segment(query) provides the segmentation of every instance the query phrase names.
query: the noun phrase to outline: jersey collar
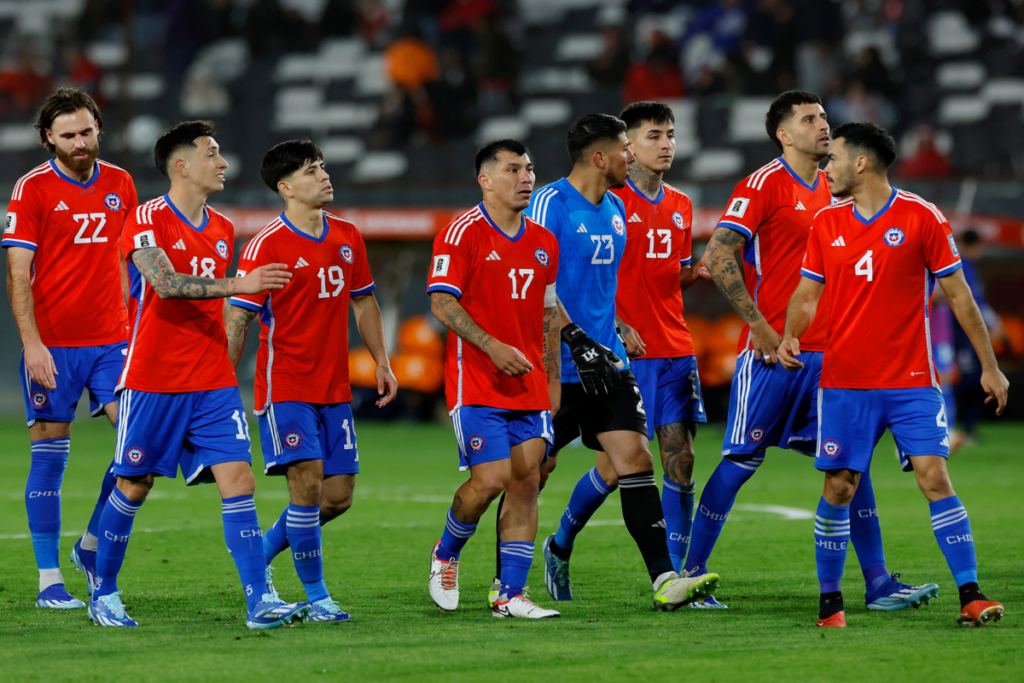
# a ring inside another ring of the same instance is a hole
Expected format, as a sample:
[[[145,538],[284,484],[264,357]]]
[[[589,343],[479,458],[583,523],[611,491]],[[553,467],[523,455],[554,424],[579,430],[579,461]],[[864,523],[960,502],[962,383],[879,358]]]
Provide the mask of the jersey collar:
[[[280,215],[280,219],[284,224],[288,228],[296,234],[319,244],[325,240],[328,234],[329,228],[329,224],[327,220],[326,213],[322,212],[323,226],[324,228],[320,237],[321,238],[316,238],[309,234],[297,229],[286,217],[283,211]]]
[[[164,200],[166,203],[180,220],[198,233],[202,233],[208,225],[209,219],[209,213],[204,204],[203,211],[203,222],[198,226],[193,226],[190,222],[171,201],[168,194],[163,196]]]
[[[525,233],[525,216],[521,214],[521,222],[520,229],[514,237],[510,237],[495,224],[487,212],[482,201],[478,206],[487,223],[503,237],[514,243],[518,241]]]
[[[90,179],[85,183],[81,183],[64,174],[57,165],[55,159],[51,158],[49,162],[52,168],[59,178],[80,188],[87,188],[94,184],[100,175],[100,166],[98,161],[94,161],[94,171]]]
[[[816,173],[815,181],[813,185],[809,185],[799,176],[794,172],[784,159],[783,157],[778,157],[778,159],[791,176],[795,180],[807,189],[813,193],[816,189],[820,180],[820,174]]]
[[[665,197],[664,183],[661,183],[658,197],[656,199],[652,200],[644,193],[637,188],[631,179],[627,178],[627,183],[632,190],[640,197],[654,205],[658,205]]]
[[[869,225],[886,212],[890,208],[896,197],[898,191],[894,186],[892,192],[892,193],[887,203],[874,215],[866,219],[859,213],[856,207],[856,202],[851,202],[852,211],[854,216],[861,222],[866,225]]]

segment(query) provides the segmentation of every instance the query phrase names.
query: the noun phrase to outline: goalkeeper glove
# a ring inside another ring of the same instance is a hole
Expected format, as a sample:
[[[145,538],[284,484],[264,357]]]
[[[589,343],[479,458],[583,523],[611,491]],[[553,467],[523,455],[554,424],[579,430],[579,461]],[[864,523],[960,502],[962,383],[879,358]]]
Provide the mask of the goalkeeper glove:
[[[592,339],[575,323],[570,323],[561,330],[561,340],[568,345],[585,392],[589,394],[607,395],[619,381],[619,371],[624,368],[623,362],[610,350]]]

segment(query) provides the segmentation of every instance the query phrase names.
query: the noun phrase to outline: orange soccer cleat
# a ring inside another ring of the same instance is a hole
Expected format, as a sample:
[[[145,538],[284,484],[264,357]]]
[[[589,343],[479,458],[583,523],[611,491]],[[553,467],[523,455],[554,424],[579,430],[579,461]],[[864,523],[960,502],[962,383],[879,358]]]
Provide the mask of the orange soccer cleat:
[[[845,613],[843,610],[823,619],[819,618],[817,622],[817,627],[822,628],[846,628]]]
[[[962,608],[957,623],[972,627],[984,627],[988,621],[997,622],[1002,618],[1004,612],[1004,608],[1002,604],[997,602],[980,599],[969,603]]]

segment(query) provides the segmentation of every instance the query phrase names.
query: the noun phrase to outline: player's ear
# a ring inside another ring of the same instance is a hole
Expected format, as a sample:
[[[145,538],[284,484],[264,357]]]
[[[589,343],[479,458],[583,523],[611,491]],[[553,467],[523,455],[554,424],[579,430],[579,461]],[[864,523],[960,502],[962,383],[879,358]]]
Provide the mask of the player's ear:
[[[592,154],[592,161],[595,166],[600,169],[604,170],[606,166],[606,160],[604,151],[600,149],[596,149]]]
[[[489,175],[481,172],[478,176],[478,183],[482,189],[487,190],[492,190],[492,183]]]
[[[188,173],[188,166],[187,162],[182,155],[177,155],[173,160],[172,165],[175,171],[182,177],[187,177]]]
[[[293,196],[290,186],[287,182],[283,180],[279,180],[277,184],[277,191],[281,196],[286,198]]]
[[[55,145],[55,140],[53,135],[51,129],[47,128],[44,132],[45,132],[47,139],[47,140],[51,145]]]

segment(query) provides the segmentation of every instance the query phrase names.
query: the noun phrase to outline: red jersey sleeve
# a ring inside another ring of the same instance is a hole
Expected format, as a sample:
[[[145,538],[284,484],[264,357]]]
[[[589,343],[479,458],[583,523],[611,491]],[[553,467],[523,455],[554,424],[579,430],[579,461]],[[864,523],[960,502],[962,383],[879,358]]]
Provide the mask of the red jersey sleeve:
[[[431,269],[428,279],[427,293],[446,292],[453,294],[457,299],[461,299],[470,268],[470,255],[473,242],[472,230],[469,235],[462,236],[452,244],[446,241],[447,228],[435,237]]]
[[[687,203],[684,209],[683,214],[685,233],[681,247],[680,258],[680,263],[681,267],[690,267],[692,264],[692,234],[693,216],[692,203]]]
[[[350,296],[363,296],[371,293],[376,287],[370,270],[364,241],[358,230],[353,227],[352,247],[353,251],[353,260],[352,281],[350,285]]]
[[[756,234],[760,226],[768,217],[767,210],[771,203],[770,196],[772,186],[762,187],[763,180],[758,180],[759,171],[746,180],[740,182],[736,187],[723,214],[716,227],[728,228],[741,233],[749,240]]]
[[[939,210],[929,206],[930,211],[926,213],[923,223],[922,245],[925,261],[928,268],[935,277],[947,277],[962,268],[962,262],[951,230],[951,226]]]
[[[151,221],[151,210],[147,210],[148,204],[137,207],[130,215],[122,231],[120,243],[122,252],[127,261],[132,261],[132,254],[136,249],[156,247],[162,247],[155,229],[156,227]]]
[[[805,254],[801,268],[801,275],[820,283],[825,283],[825,273],[820,244],[818,237],[822,230],[812,227],[808,236]]]
[[[268,260],[273,257],[267,256],[271,250],[270,245],[264,245],[258,250],[252,249],[253,241],[260,239],[258,237],[251,241],[243,249],[236,271],[236,277],[243,277],[253,270],[272,261]],[[262,311],[270,290],[254,294],[235,295],[230,298],[231,305],[235,305],[255,311]]]
[[[16,184],[7,211],[2,242],[2,247],[21,247],[36,251],[38,246],[41,209],[41,204],[38,192],[33,184],[23,180]]]

